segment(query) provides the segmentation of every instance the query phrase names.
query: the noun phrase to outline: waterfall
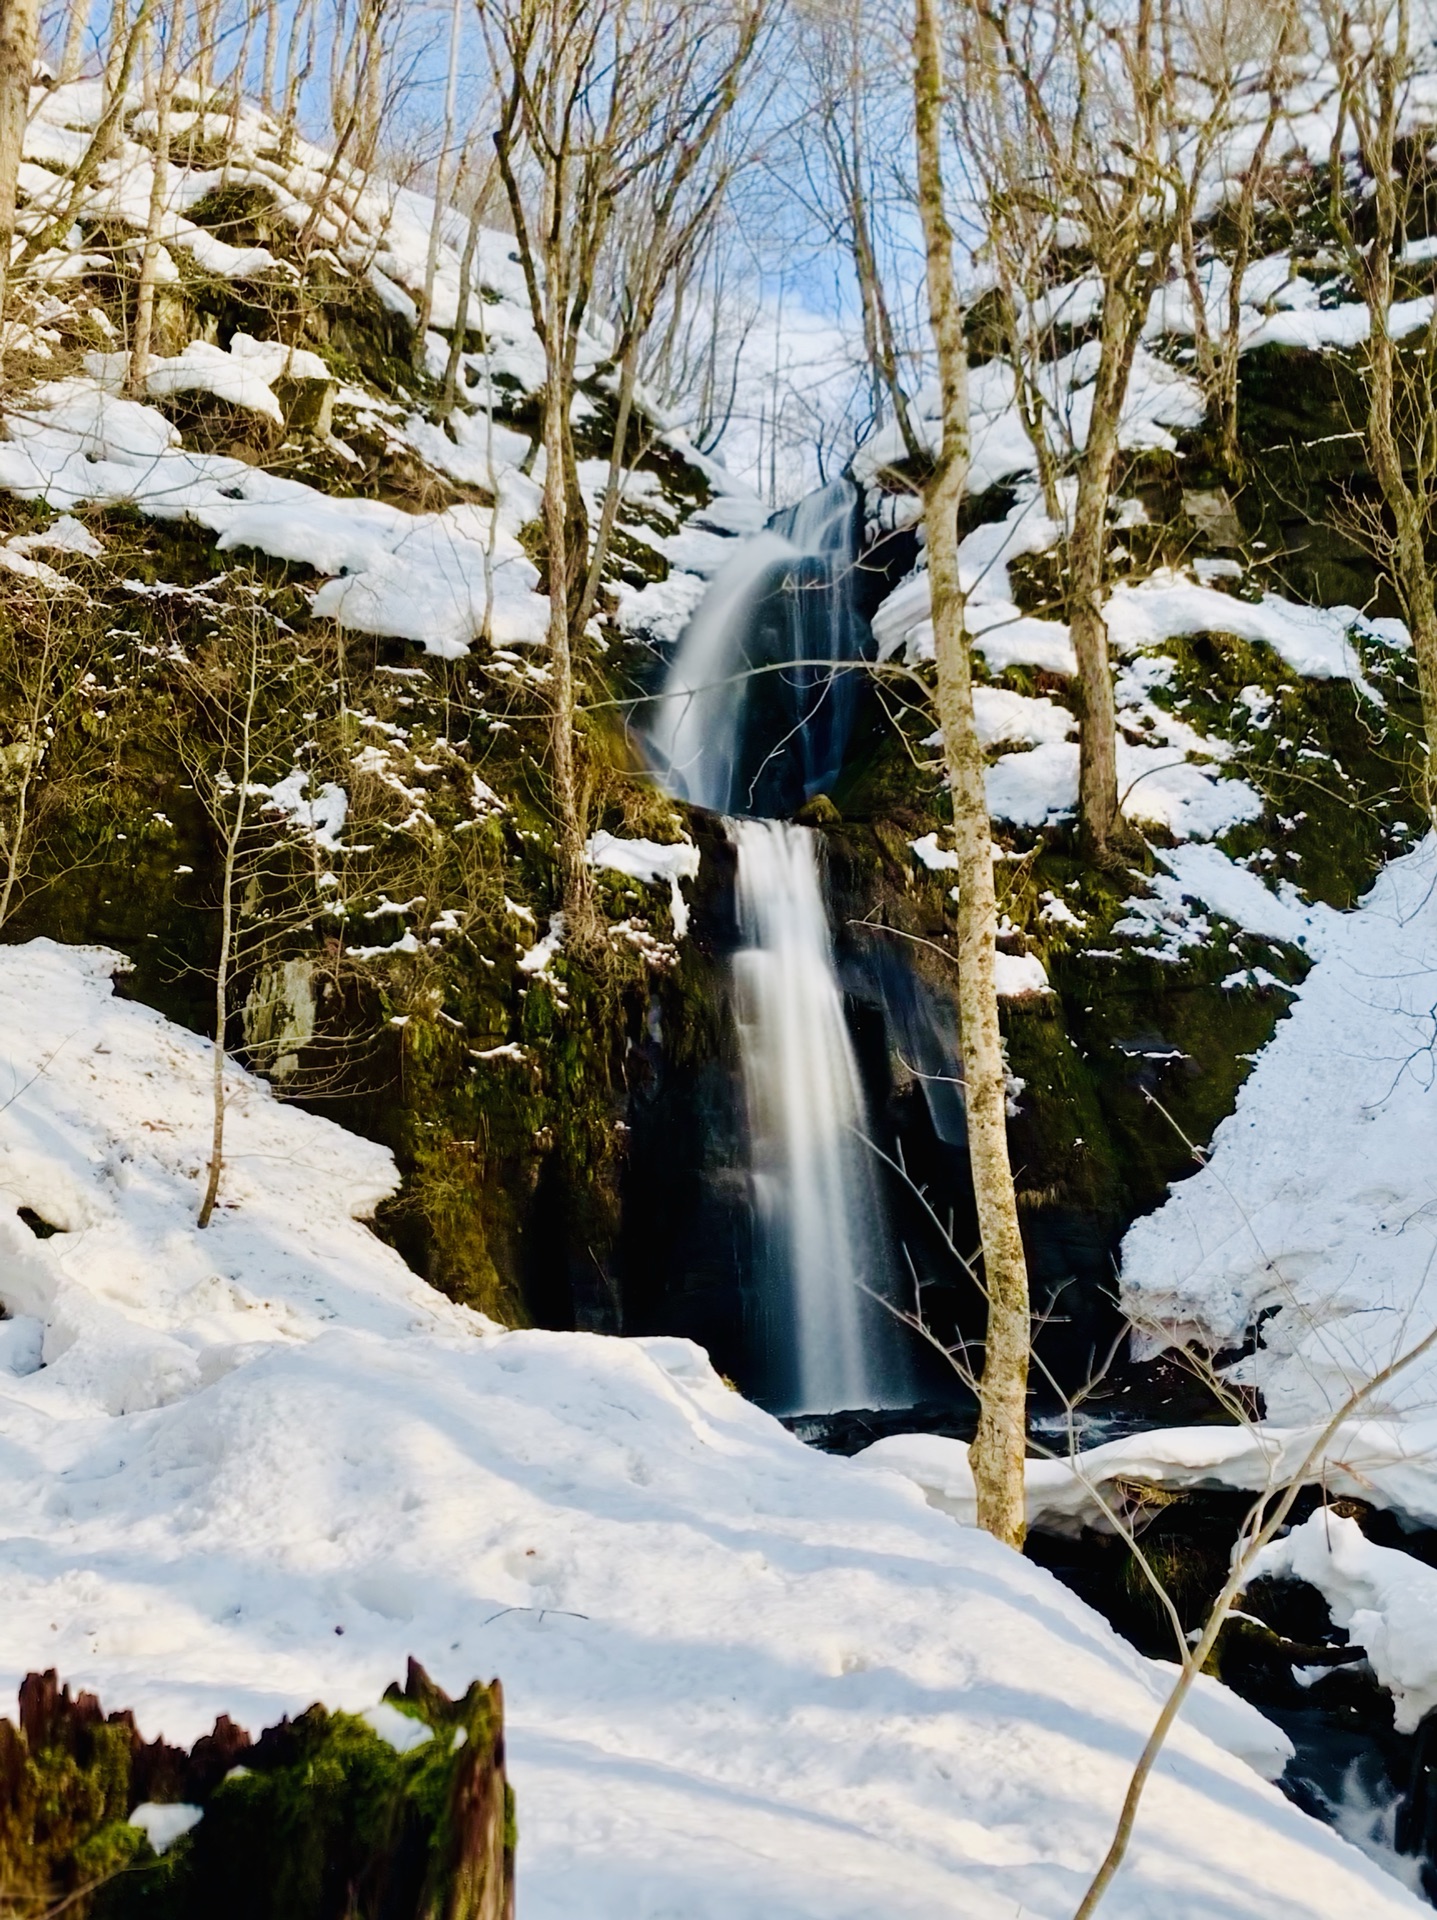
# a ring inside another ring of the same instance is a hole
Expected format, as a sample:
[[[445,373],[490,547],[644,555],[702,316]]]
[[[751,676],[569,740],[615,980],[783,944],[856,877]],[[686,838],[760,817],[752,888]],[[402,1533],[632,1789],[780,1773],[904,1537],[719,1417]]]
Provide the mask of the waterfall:
[[[673,793],[718,813],[785,814],[832,783],[840,768],[862,676],[836,669],[861,660],[870,636],[853,598],[857,496],[850,482],[840,479],[772,519],[765,531],[744,542],[713,582],[682,636],[664,685],[650,733],[651,755]]]
[[[885,1305],[894,1280],[882,1200],[867,1131],[862,1085],[843,1009],[814,832],[764,815],[785,814],[830,785],[840,770],[862,676],[842,668],[863,658],[869,634],[853,598],[858,499],[850,482],[840,480],[776,517],[721,569],[682,636],[660,697],[650,735],[651,758],[673,793],[725,815],[737,855],[737,903],[742,946],[733,963],[748,1128],[758,1270],[772,1346],[770,1398],[781,1411],[814,1413],[905,1405],[911,1398],[903,1331]]]
[[[776,821],[734,818],[728,826],[738,852],[738,914],[744,945],[734,962],[743,1071],[749,1114],[761,1277],[785,1302],[792,1325],[790,1363],[781,1369],[783,1411],[812,1413],[901,1405],[911,1399],[896,1321],[875,1295],[889,1298],[891,1278],[882,1206],[867,1131],[862,1087],[844,1015],[812,831]]]

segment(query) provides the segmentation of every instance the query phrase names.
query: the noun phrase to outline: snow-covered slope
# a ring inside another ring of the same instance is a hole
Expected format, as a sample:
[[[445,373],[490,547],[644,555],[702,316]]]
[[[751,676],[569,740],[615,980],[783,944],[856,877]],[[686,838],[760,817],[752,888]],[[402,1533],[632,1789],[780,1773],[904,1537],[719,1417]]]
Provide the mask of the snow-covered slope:
[[[908,1482],[811,1452],[725,1386],[687,1343],[502,1331],[427,1292],[354,1218],[390,1184],[384,1154],[233,1076],[231,1165],[214,1225],[195,1231],[209,1058],[205,1045],[110,992],[107,955],[38,943],[0,950],[0,1298],[16,1317],[0,1324],[0,1680],[46,1665],[137,1710],[143,1731],[192,1739],[223,1709],[254,1726],[316,1698],[362,1708],[413,1652],[448,1686],[497,1671],[508,1691],[520,1828],[520,1905],[530,1920],[872,1920],[873,1915],[1066,1916],[1103,1849],[1129,1766],[1155,1713],[1162,1677],[1048,1575],[927,1506]],[[1182,1729],[1147,1794],[1134,1855],[1108,1902],[1114,1914],[1350,1920],[1422,1911],[1409,1895],[1195,1728]],[[1243,1751],[1274,1742],[1220,1706],[1211,1723]]]
[[[166,180],[159,279],[173,351],[153,353],[144,383],[149,399],[221,402],[239,425],[252,415],[261,444],[203,451],[156,406],[121,395],[129,353],[92,349],[122,340],[110,308],[115,274],[134,267],[149,217],[155,170],[153,115],[134,86],[104,162],[77,188],[75,174],[105,104],[98,81],[34,88],[20,180],[20,232],[50,242],[25,267],[5,332],[12,358],[24,354],[34,383],[6,408],[0,488],[52,506],[131,506],[161,521],[187,520],[212,532],[219,550],[258,553],[315,571],[314,613],[358,632],[409,640],[442,657],[460,657],[481,634],[504,646],[543,640],[548,604],[519,532],[538,519],[544,462],[523,409],[544,384],[544,361],[512,235],[480,229],[467,304],[461,300],[462,219],[446,209],[432,256],[433,200],[366,173],[283,129],[248,101],[210,114],[179,113]],[[671,596],[681,595],[726,552],[726,520],[689,528],[650,470],[625,474],[618,524]],[[378,496],[358,446],[427,470],[437,510],[414,510]],[[659,444],[703,470],[714,492],[728,496],[746,527],[758,503],[660,420],[642,391],[638,403]],[[467,319],[453,411],[433,418],[461,305]],[[578,342],[578,377],[594,378],[607,363],[603,323],[595,320]],[[593,514],[608,480],[607,458],[580,459],[578,479]],[[304,305],[309,278],[325,276],[335,308],[352,309],[347,325]],[[276,391],[326,385],[328,398],[291,418]],[[291,471],[318,458],[333,471],[317,485]],[[222,232],[264,232],[272,245],[231,245]],[[431,291],[424,339],[409,362],[427,282]],[[369,334],[363,385],[352,334]],[[597,415],[594,398],[579,394],[575,422]],[[200,96],[182,84],[177,100],[193,108]],[[295,343],[296,330],[324,347],[322,354]],[[237,313],[267,337],[233,324]]]
[[[1324,915],[1312,930],[1320,958],[1215,1138],[1202,1170],[1175,1186],[1165,1206],[1131,1227],[1122,1250],[1122,1292],[1129,1311],[1154,1330],[1192,1331],[1215,1346],[1233,1345],[1265,1310],[1261,1345],[1242,1373],[1261,1389],[1269,1415],[1279,1423],[1324,1417],[1342,1403],[1351,1385],[1388,1365],[1432,1330],[1437,1314],[1437,839],[1388,867],[1357,911]],[[1437,1359],[1429,1353],[1380,1391],[1362,1412],[1431,1412],[1437,1402]]]

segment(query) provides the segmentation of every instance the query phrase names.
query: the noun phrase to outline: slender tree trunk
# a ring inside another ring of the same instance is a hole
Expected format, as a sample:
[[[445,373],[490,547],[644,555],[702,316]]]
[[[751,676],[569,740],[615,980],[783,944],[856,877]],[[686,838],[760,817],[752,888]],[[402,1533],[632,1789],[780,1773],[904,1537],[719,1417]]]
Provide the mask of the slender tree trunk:
[[[126,24],[128,0],[112,0],[104,74],[106,96],[113,94],[125,48],[127,36]]]
[[[1244,174],[1237,210],[1237,236],[1230,268],[1227,307],[1223,334],[1218,353],[1218,400],[1223,464],[1230,473],[1238,473],[1242,466],[1239,432],[1239,377],[1242,331],[1242,291],[1253,247],[1256,221],[1256,202],[1266,163],[1266,158],[1284,101],[1275,85],[1269,96],[1269,109],[1260,140]],[[1278,52],[1286,52],[1286,32]]]
[[[1394,256],[1405,237],[1406,197],[1412,190],[1398,166],[1398,139],[1411,67],[1407,0],[1397,0],[1393,43],[1368,57],[1353,51],[1350,22],[1344,17],[1335,51],[1343,83],[1342,106],[1332,132],[1329,199],[1331,223],[1342,242],[1368,311],[1369,333],[1364,369],[1368,399],[1367,442],[1369,458],[1392,521],[1391,573],[1411,632],[1417,664],[1427,754],[1421,796],[1428,813],[1437,819],[1437,597],[1426,543],[1434,496],[1432,461],[1423,444],[1430,432],[1431,388],[1428,384],[1418,400],[1424,419],[1405,448],[1398,413],[1399,354],[1390,330]],[[1373,234],[1360,245],[1343,204],[1343,131],[1349,120],[1356,132],[1364,169],[1372,182]],[[1421,352],[1430,360],[1434,340],[1430,329]],[[1408,404],[1404,416],[1419,409]]]
[[[368,13],[362,60],[357,80],[356,104],[360,115],[356,148],[356,165],[366,174],[372,171],[377,154],[382,119],[384,52],[382,19],[376,7]]]
[[[609,552],[624,482],[624,468],[637,374],[639,336],[636,330],[621,363],[617,410],[604,498],[582,592],[574,621],[575,630],[582,633],[596,606],[603,568]]]
[[[14,816],[9,832],[4,837],[5,870],[3,884],[0,888],[0,930],[4,927],[11,911],[25,858],[24,843],[29,824],[29,801],[31,788],[35,775],[35,754],[39,730],[37,713],[32,713],[28,739],[28,754],[16,797]]]
[[[248,778],[239,784],[235,815],[227,830],[222,871],[222,896],[220,942],[214,983],[211,1146],[206,1185],[196,1223],[201,1230],[209,1225],[217,1199],[223,1167],[225,1120],[224,1074],[226,1063],[228,996],[234,937],[234,886],[239,847],[244,827]]]
[[[3,322],[14,238],[18,174],[22,157],[37,42],[39,10],[38,0],[0,0],[0,322]]]
[[[1118,858],[1131,837],[1120,813],[1116,760],[1116,715],[1103,602],[1108,507],[1118,450],[1118,431],[1140,320],[1134,309],[1140,304],[1131,286],[1110,281],[1104,296],[1100,356],[1087,439],[1079,464],[1078,486],[1069,546],[1069,627],[1077,663],[1080,728],[1080,817],[1083,838],[1093,858],[1103,864]]]
[[[286,50],[284,99],[281,114],[281,154],[287,163],[292,160],[297,126],[297,104],[300,91],[312,71],[315,47],[313,0],[298,0],[292,19]],[[305,47],[304,58],[300,58],[301,43]]]
[[[127,391],[137,398],[144,394],[153,334],[153,320],[162,226],[168,192],[170,149],[170,114],[175,84],[182,13],[176,5],[165,24],[166,40],[159,78],[156,106],[155,151],[148,221],[137,295],[135,330],[126,382]]]
[[[79,76],[83,62],[85,37],[89,22],[90,8],[86,0],[71,0],[66,37],[59,70],[59,78],[62,83],[70,83]]]
[[[451,17],[442,143],[437,165],[434,207],[426,254],[425,273],[414,338],[413,360],[416,370],[422,371],[424,365],[425,341],[432,314],[434,289],[447,193],[449,160],[454,134],[458,69],[462,22],[462,0],[455,0]]]
[[[278,0],[265,0],[265,32],[263,52],[261,88],[261,106],[266,114],[273,114],[276,95],[279,31],[280,22]]]
[[[456,404],[459,374],[465,349],[467,333],[473,266],[481,227],[485,195],[481,192],[475,198],[470,214],[460,259],[458,302],[445,370],[438,416],[441,420],[447,419]]]
[[[235,879],[244,831],[253,768],[254,720],[259,688],[258,639],[253,637],[247,694],[240,734],[240,776],[234,785],[234,813],[226,825],[223,862],[220,942],[215,975],[212,1091],[212,1139],[206,1186],[196,1224],[201,1229],[208,1227],[216,1202],[223,1168],[225,1119],[224,1080],[226,1053],[229,980],[235,949]]]
[[[211,1145],[206,1184],[196,1224],[201,1230],[208,1227],[216,1204],[223,1165],[225,1108],[224,1089],[230,948],[233,935],[233,885],[235,844],[232,838],[228,845],[223,874],[224,893],[221,922],[221,943],[215,978],[212,1072],[212,1116]]]
[[[969,446],[966,344],[952,261],[953,240],[946,213],[941,162],[943,85],[939,32],[932,0],[916,0],[914,94],[920,212],[924,234],[930,322],[938,357],[943,410],[942,443],[924,498],[940,721],[953,804],[959,892],[959,998],[971,1165],[982,1242],[988,1318],[978,1424],[971,1453],[979,1525],[1017,1549],[1026,1532],[1024,1473],[1030,1326],[1027,1275],[1007,1146],[1005,1073],[996,989],[995,944],[997,916],[983,758],[976,726],[958,554],[957,516],[967,478]]]
[[[1055,523],[1062,525],[1063,515],[1057,460],[1047,427],[1047,408],[1040,381],[1044,342],[1036,337],[1038,331],[1029,320],[1019,318],[1019,294],[1006,276],[1000,280],[999,296],[1003,327],[1012,364],[1015,396],[1020,418],[1034,456],[1045,511]],[[1030,308],[1029,289],[1023,289],[1024,305]]]
[[[1412,636],[1417,668],[1427,750],[1423,802],[1430,814],[1437,808],[1437,601],[1427,549],[1425,518],[1418,498],[1408,482],[1395,428],[1396,346],[1390,335],[1387,317],[1388,285],[1383,284],[1370,311],[1368,440],[1373,468],[1394,523],[1393,574]],[[1390,281],[1390,274],[1381,274],[1383,283]]]
[[[201,116],[209,110],[208,93],[213,84],[214,67],[219,16],[219,0],[197,0],[198,43],[196,58],[196,79],[201,92],[199,111]]]
[[[548,642],[552,680],[551,760],[559,822],[559,860],[562,898],[569,938],[580,948],[593,943],[595,927],[591,877],[585,856],[583,824],[575,760],[575,699],[571,636],[570,603],[573,569],[584,557],[571,555],[564,416],[569,396],[561,377],[562,342],[548,340],[550,375],[544,405],[544,444],[546,460],[543,496],[550,608]],[[561,325],[554,288],[549,288],[551,334]]]

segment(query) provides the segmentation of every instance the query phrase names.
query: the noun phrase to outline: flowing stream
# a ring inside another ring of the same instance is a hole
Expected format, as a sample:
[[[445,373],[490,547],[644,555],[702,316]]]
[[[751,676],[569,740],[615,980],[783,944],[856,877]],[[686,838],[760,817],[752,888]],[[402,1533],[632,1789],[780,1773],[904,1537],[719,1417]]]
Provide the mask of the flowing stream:
[[[861,659],[868,630],[852,598],[857,496],[848,482],[837,482],[787,511],[742,546],[716,578],[679,642],[649,736],[654,762],[675,794],[725,815],[737,855],[737,904],[743,946],[734,959],[735,991],[748,1116],[757,1272],[771,1327],[784,1350],[773,1356],[774,1399],[783,1413],[903,1406],[913,1397],[902,1330],[884,1302],[894,1299],[893,1264],[860,1078],[838,984],[817,839],[812,830],[764,815],[786,812],[827,787],[840,768],[860,678],[842,665]]]

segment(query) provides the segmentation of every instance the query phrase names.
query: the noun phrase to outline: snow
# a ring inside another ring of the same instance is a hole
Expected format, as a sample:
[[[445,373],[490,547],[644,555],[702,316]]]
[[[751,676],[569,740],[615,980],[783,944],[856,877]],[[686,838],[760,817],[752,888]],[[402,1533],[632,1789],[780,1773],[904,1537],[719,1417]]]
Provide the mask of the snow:
[[[972,1920],[1066,1920],[1107,1842],[1127,1777],[1169,1681],[1045,1572],[931,1507],[903,1477],[813,1452],[723,1384],[690,1343],[502,1330],[433,1293],[359,1223],[395,1181],[387,1153],[230,1075],[231,1159],[213,1226],[194,1228],[207,1133],[209,1048],[109,989],[114,956],[42,942],[0,949],[0,1298],[43,1326],[44,1366],[0,1375],[0,1571],[4,1685],[41,1666],[135,1710],[142,1734],[192,1742],[224,1710],[253,1730],[312,1702],[369,1711],[412,1652],[449,1691],[501,1674],[520,1829],[518,1899],[530,1920],[864,1920],[960,1913]],[[1189,1920],[1388,1920],[1426,1908],[1252,1771],[1272,1771],[1277,1735],[1208,1687],[1151,1779],[1130,1858],[1106,1902],[1116,1920],[1170,1910]],[[23,1204],[62,1230],[41,1241],[17,1217]]]
[[[985,747],[1017,743],[1036,746],[1061,742],[1073,734],[1078,726],[1075,717],[1069,710],[1046,698],[1025,696],[1004,688],[979,685],[973,688],[973,701],[979,741]]]
[[[8,441],[0,444],[0,486],[62,506],[128,504],[161,518],[189,518],[213,531],[222,550],[253,548],[328,576],[314,598],[315,612],[361,632],[413,641],[446,658],[461,656],[482,633],[498,644],[538,643],[547,629],[547,606],[520,536],[540,511],[530,440],[491,418],[501,383],[530,395],[544,384],[544,361],[512,235],[480,229],[467,319],[483,350],[463,354],[458,403],[443,427],[352,387],[342,396],[368,429],[408,443],[438,472],[492,495],[493,504],[411,514],[377,501],[337,499],[257,466],[186,451],[159,414],[121,396],[130,357],[120,351],[85,355],[86,374],[27,394],[24,412],[7,412]],[[176,132],[191,122],[226,151],[222,170],[184,165],[183,142],[172,152],[159,231],[162,280],[294,278],[296,269],[262,247],[233,247],[189,218],[218,187],[253,190],[336,271],[367,282],[387,308],[414,322],[417,297],[434,265],[428,368],[440,372],[458,312],[464,224],[450,208],[441,219],[437,262],[429,262],[433,201],[377,176],[365,176],[241,102],[236,110],[175,115]],[[29,266],[25,280],[51,321],[119,339],[88,281],[139,259],[155,183],[155,155],[138,139],[154,118],[135,88],[106,157],[70,210],[71,178],[105,102],[97,86],[83,82],[34,92],[20,177],[20,230],[30,234],[68,209],[75,217],[68,235]],[[332,381],[324,359],[306,348],[235,333],[224,347],[202,338],[148,362],[146,397],[206,394],[284,427],[283,381]],[[626,532],[701,570],[726,543],[714,525],[649,537],[648,515],[624,521]],[[734,523],[755,503],[715,463],[688,450],[718,492],[731,494]],[[0,551],[0,564],[59,590],[61,577],[13,546]],[[579,378],[594,376],[606,353],[596,321],[576,343]],[[683,435],[665,425],[642,392],[638,399],[659,436],[684,451]],[[61,332],[27,327],[28,345],[47,358]],[[117,236],[109,250],[85,251],[85,235],[100,230]],[[358,466],[361,456],[330,432],[328,451]],[[626,499],[658,484],[646,473],[626,480]],[[664,615],[672,622],[684,588],[667,594]]]
[[[410,1752],[427,1743],[433,1736],[433,1731],[427,1724],[407,1713],[401,1711],[390,1702],[382,1701],[364,1710],[360,1717],[398,1753]]]
[[[71,515],[61,514],[41,531],[27,535],[13,537],[5,543],[11,552],[28,553],[38,549],[48,549],[75,554],[87,558],[98,558],[105,552],[102,542],[87,528]]]
[[[1335,1624],[1347,1630],[1351,1642],[1364,1650],[1378,1682],[1392,1694],[1396,1732],[1411,1733],[1437,1704],[1437,1572],[1408,1554],[1369,1543],[1354,1520],[1319,1508],[1308,1520],[1262,1550],[1253,1561],[1252,1577],[1293,1578],[1315,1587],[1327,1601]]]
[[[1213,838],[1237,824],[1261,816],[1263,802],[1254,789],[1241,780],[1221,777],[1217,769],[1187,761],[1178,748],[1133,746],[1120,738],[1117,743],[1117,765],[1120,802],[1123,812],[1133,821],[1163,828],[1177,839]],[[1045,743],[1028,752],[1003,755],[986,774],[989,809],[993,817],[1031,828],[1071,814],[1078,807],[1079,749],[1077,742]]]
[[[1117,586],[1103,611],[1112,648],[1122,656],[1177,637],[1216,631],[1271,648],[1292,670],[1309,678],[1349,678],[1377,705],[1381,700],[1362,678],[1350,635],[1352,628],[1365,625],[1359,609],[1343,606],[1327,609],[1303,606],[1268,592],[1255,604],[1209,586],[1195,585],[1170,570],[1162,570],[1136,586]]]
[[[967,486],[972,494],[980,494],[998,482],[1032,472],[1036,462],[1017,403],[1012,366],[995,358],[970,370],[971,455]],[[1177,448],[1173,430],[1188,430],[1200,424],[1205,410],[1201,390],[1192,378],[1138,345],[1119,423],[1119,445],[1126,451]],[[1049,417],[1063,452],[1078,452],[1086,445],[1099,357],[1097,342],[1089,342],[1044,366],[1041,375]],[[859,448],[851,467],[860,484],[873,480],[886,465],[904,458],[904,445],[896,424],[882,428]],[[924,443],[936,449],[941,436],[938,388],[929,384],[917,394],[911,408],[913,423]]]
[[[1340,924],[1341,916],[1322,902],[1307,902],[1291,882],[1279,882],[1275,889],[1213,846],[1187,845],[1162,852],[1159,857],[1169,872],[1152,876],[1150,884],[1159,896],[1173,903],[1184,898],[1195,899],[1248,932],[1302,947],[1315,956],[1323,950],[1327,928]]]
[[[1205,873],[1191,868],[1182,881],[1281,939],[1300,939],[1319,957],[1216,1135],[1201,1170],[1175,1186],[1163,1206],[1131,1227],[1122,1249],[1122,1301],[1147,1327],[1193,1329],[1214,1347],[1233,1345],[1263,1309],[1275,1309],[1241,1375],[1261,1389],[1270,1418],[1287,1423],[1320,1417],[1341,1403],[1351,1386],[1407,1351],[1437,1320],[1432,1138],[1437,1090],[1432,1009],[1437,1000],[1437,839],[1386,867],[1367,897],[1349,914],[1301,907],[1290,890],[1276,895],[1208,861]],[[1385,1386],[1364,1413],[1419,1415],[1435,1405],[1437,1360],[1429,1355]]]
[[[334,851],[341,850],[341,836],[348,812],[348,798],[344,790],[333,782],[322,782],[314,798],[308,797],[309,773],[296,767],[292,773],[269,789],[255,789],[267,795],[267,806],[283,815],[293,826],[309,834],[318,846]]]
[[[1437,1424],[1360,1419],[1344,1422],[1321,1448],[1322,1425],[1282,1427],[1269,1423],[1157,1429],[1082,1448],[1083,1412],[1078,1411],[1069,1450],[1028,1460],[1024,1473],[1028,1523],[1052,1533],[1074,1535],[1084,1528],[1113,1533],[1113,1514],[1122,1515],[1147,1488],[1172,1493],[1221,1488],[1257,1494],[1283,1488],[1315,1454],[1306,1478],[1332,1496],[1356,1498],[1390,1508],[1412,1525],[1430,1526],[1437,1517],[1437,1482],[1431,1471]],[[855,1456],[855,1461],[902,1474],[920,1487],[930,1504],[966,1525],[976,1522],[976,1499],[967,1443],[937,1434],[887,1436]]]
[[[82,504],[131,503],[161,519],[191,519],[215,533],[220,551],[250,547],[331,576],[313,598],[315,613],[360,631],[411,640],[444,657],[461,656],[486,625],[498,643],[534,643],[545,637],[548,601],[534,590],[540,577],[514,534],[481,507],[460,505],[440,513],[408,514],[384,502],[336,497],[230,458],[183,451],[175,431],[157,410],[117,396],[92,379],[72,378],[39,387],[25,410],[8,413],[9,440],[0,443],[0,486],[67,510]]]
[[[940,846],[936,830],[910,842],[911,850],[929,872],[957,871],[959,864],[958,854],[953,848]]]
[[[156,1854],[162,1855],[184,1834],[197,1825],[202,1817],[202,1808],[184,1803],[162,1803],[146,1802],[136,1807],[127,1817],[128,1824],[140,1828],[145,1834]]]
[[[262,342],[236,332],[228,352],[202,339],[191,341],[177,357],[150,357],[145,376],[146,391],[156,397],[186,392],[204,392],[241,409],[259,412],[283,427],[284,413],[271,383],[284,376],[296,380],[329,380],[329,371],[318,355],[274,342]],[[131,359],[127,352],[86,354],[85,371],[112,392],[120,392]]]
[[[708,589],[709,581],[703,575],[683,571],[676,568],[662,581],[650,582],[640,589],[621,584],[618,590],[617,625],[625,633],[647,636],[662,643],[676,643]]]
[[[1388,644],[1403,645],[1406,630],[1394,631],[1397,623],[1369,621],[1356,607],[1314,608],[1269,592],[1253,603],[1164,567],[1136,585],[1117,584],[1103,608],[1111,648],[1118,657],[1131,656],[1184,636],[1219,631],[1270,648],[1293,670],[1310,678],[1348,678],[1374,706],[1382,699],[1363,677],[1352,637],[1354,629]],[[1007,564],[1021,555],[1049,551],[1063,531],[1043,510],[1038,495],[1025,490],[1004,520],[985,523],[969,532],[960,546],[960,572],[967,598],[964,616],[973,644],[994,674],[1024,665],[1071,676],[1077,668],[1066,623],[1022,613],[1012,599]],[[918,572],[892,590],[875,614],[872,622],[880,661],[902,652],[910,664],[934,657],[927,572]]]
[[[1030,998],[1051,992],[1046,971],[1038,956],[1030,954],[1014,954],[998,951],[995,955],[995,988],[999,998],[1015,999]]]
[[[688,931],[689,909],[679,884],[681,879],[695,877],[699,869],[700,856],[698,847],[686,840],[665,844],[641,838],[627,839],[602,831],[592,835],[586,844],[586,857],[591,865],[620,873],[646,884],[665,882],[669,885],[674,932],[681,939]]]
[[[1326,309],[1312,307],[1275,314],[1258,322],[1244,333],[1242,345],[1245,352],[1269,343],[1310,351],[1350,349],[1367,341],[1370,331],[1370,318],[1365,303],[1349,303]],[[1388,328],[1393,339],[1402,339],[1432,323],[1435,302],[1430,295],[1393,303],[1388,310]]]
[[[968,631],[994,673],[1015,665],[1033,665],[1067,675],[1076,670],[1066,624],[1022,615],[1012,601],[1008,566],[1016,558],[1052,549],[1063,531],[1045,511],[1036,488],[1021,489],[1017,502],[1002,520],[983,523],[969,532],[960,545],[959,562]],[[930,596],[927,572],[917,572],[892,591],[876,611],[872,623],[880,662],[902,651],[909,664],[934,657]],[[1065,500],[1073,489],[1068,482]]]

